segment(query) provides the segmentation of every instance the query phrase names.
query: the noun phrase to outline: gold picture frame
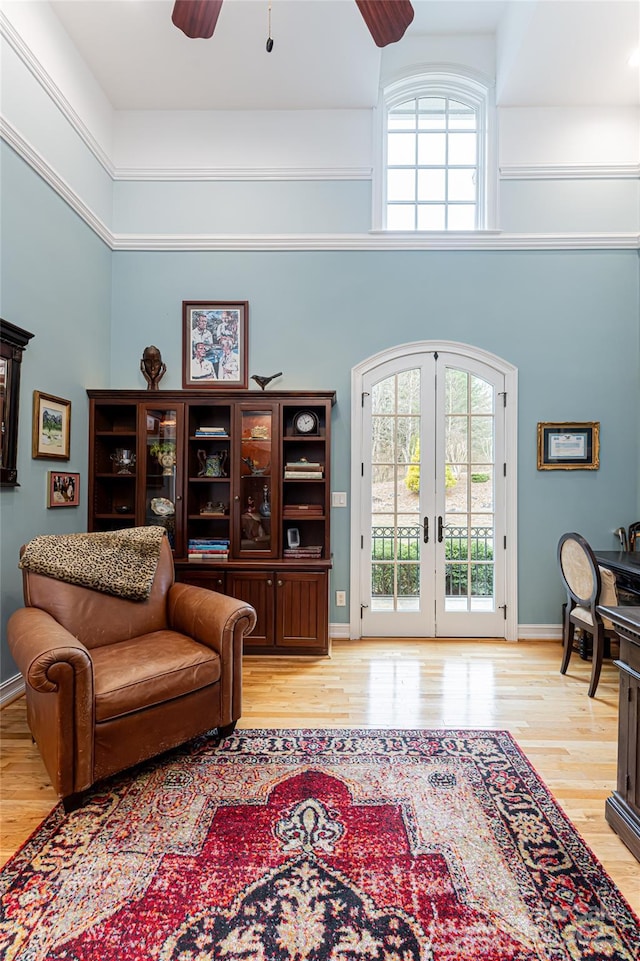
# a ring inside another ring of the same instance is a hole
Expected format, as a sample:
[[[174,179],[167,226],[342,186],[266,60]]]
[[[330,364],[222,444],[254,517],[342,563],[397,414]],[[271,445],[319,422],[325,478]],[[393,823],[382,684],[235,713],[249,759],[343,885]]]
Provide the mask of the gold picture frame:
[[[49,459],[70,460],[70,442],[71,402],[62,398],[46,394],[34,389],[33,396],[32,455],[33,459]]]
[[[537,470],[599,470],[600,422],[539,422],[537,426]]]

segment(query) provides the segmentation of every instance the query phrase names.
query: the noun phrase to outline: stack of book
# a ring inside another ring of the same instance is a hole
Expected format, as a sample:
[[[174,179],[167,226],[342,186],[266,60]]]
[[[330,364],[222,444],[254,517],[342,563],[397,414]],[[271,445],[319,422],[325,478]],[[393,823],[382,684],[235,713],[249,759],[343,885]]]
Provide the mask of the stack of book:
[[[191,538],[188,542],[188,560],[196,562],[210,562],[219,563],[227,560],[229,552],[229,540],[218,538]]]
[[[221,426],[203,426],[196,428],[194,436],[199,437],[224,438],[229,436],[225,427]]]
[[[283,514],[284,517],[291,516],[298,517],[300,513],[304,513],[309,516],[322,516],[324,510],[323,505],[319,504],[295,503],[297,504],[288,504],[284,505]]]
[[[285,463],[284,474],[284,479],[322,479],[324,472],[324,465],[317,462],[311,462],[303,458],[297,461],[290,461]]]
[[[311,545],[306,547],[301,546],[294,548],[284,548],[283,553],[284,557],[313,558],[321,558],[322,554],[322,545]]]

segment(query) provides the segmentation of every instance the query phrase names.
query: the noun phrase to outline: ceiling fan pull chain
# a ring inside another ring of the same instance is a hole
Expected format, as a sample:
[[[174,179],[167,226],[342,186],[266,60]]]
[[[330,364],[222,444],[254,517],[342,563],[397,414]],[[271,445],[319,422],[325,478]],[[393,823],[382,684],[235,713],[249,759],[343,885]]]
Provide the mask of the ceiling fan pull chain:
[[[272,5],[271,0],[269,0],[268,5],[268,38],[266,42],[266,48],[267,52],[271,52],[273,48],[274,42],[271,36],[271,17]]]

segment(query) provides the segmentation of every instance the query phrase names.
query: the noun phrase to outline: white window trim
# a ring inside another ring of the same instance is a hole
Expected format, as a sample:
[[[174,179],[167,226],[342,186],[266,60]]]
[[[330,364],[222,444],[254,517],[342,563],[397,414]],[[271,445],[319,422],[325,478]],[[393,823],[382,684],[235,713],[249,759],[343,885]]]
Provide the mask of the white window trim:
[[[497,132],[494,82],[482,73],[454,64],[431,64],[412,68],[410,72],[397,77],[381,88],[378,106],[373,112],[375,160],[372,179],[372,230],[386,231],[386,205],[387,131],[389,110],[407,100],[423,96],[442,96],[460,100],[474,107],[478,114],[478,155],[482,172],[478,185],[478,230],[493,230],[497,223]],[[415,231],[414,233],[438,233],[431,231]],[[444,231],[449,235],[457,231]]]

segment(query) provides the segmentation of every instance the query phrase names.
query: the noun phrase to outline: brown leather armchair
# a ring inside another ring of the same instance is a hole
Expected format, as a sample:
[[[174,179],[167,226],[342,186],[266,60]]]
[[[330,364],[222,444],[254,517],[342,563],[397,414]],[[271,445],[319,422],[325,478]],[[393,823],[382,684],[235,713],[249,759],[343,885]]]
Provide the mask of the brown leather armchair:
[[[162,539],[159,560],[148,599],[132,601],[23,569],[25,607],[16,611],[8,622],[8,641],[13,656],[25,680],[28,722],[54,787],[68,812],[79,805],[82,793],[102,779],[216,728],[218,737],[229,736],[241,714],[242,638],[255,627],[256,615],[252,606],[231,597],[174,581],[173,555],[166,537]]]

